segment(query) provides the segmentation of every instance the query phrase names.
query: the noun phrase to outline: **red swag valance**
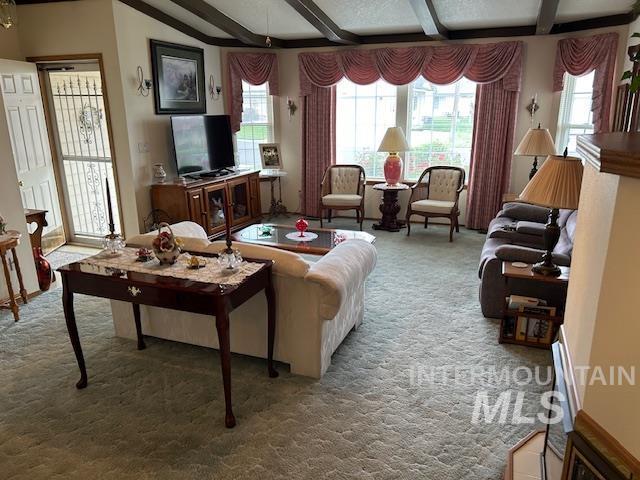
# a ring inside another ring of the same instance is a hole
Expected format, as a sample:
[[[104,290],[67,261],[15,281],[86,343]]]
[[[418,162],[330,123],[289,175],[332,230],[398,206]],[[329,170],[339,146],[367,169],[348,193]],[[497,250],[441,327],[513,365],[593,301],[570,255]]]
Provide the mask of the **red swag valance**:
[[[229,72],[229,89],[230,95],[229,104],[229,108],[231,119],[231,127],[233,132],[239,132],[243,109],[242,105],[243,101],[242,94],[242,81],[255,85],[261,85],[268,81],[268,90],[271,95],[279,95],[278,70],[278,65],[276,53],[228,53],[227,60]]]
[[[502,79],[504,88],[510,91],[520,91],[520,85],[523,42],[516,41],[492,44],[443,46],[425,46],[401,48],[362,49],[320,53],[299,53],[299,67],[301,95],[306,96],[312,93],[312,86],[321,87],[330,87],[345,77],[357,84],[363,85],[372,83],[381,78],[394,85],[403,85],[411,82],[421,75],[430,82],[437,84],[450,84],[464,76],[472,81],[483,84],[493,82]]]
[[[553,81],[553,91],[563,91],[564,72],[567,72],[572,75],[583,75],[595,70],[593,87],[592,106],[594,129],[596,133],[609,131],[609,121],[618,39],[618,33],[608,33],[588,37],[564,39],[558,42]]]

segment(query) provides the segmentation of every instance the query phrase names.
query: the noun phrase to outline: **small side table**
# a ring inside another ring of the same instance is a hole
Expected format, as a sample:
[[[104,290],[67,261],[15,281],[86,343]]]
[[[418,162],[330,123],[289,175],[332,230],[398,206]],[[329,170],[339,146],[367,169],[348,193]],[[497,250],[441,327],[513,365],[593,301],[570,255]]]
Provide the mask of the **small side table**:
[[[269,218],[278,217],[276,216],[283,215],[288,216],[286,207],[282,201],[282,193],[281,178],[287,176],[287,172],[280,170],[262,170],[259,175],[260,181],[270,181],[270,194],[271,200],[269,214]],[[275,190],[274,186],[276,181],[278,182],[278,199],[275,198]]]
[[[19,246],[21,234],[17,231],[12,230],[0,236],[0,256],[2,261],[3,269],[9,295],[9,299],[0,305],[0,308],[11,309],[16,323],[19,319],[19,310],[14,293],[11,278],[11,274],[9,270],[6,255],[10,250],[13,257],[15,267],[20,289],[19,293],[25,305],[27,302],[27,293],[24,287],[18,257],[14,248]]]
[[[396,232],[405,227],[405,221],[396,219],[401,208],[398,202],[398,194],[400,191],[409,190],[410,186],[400,183],[396,185],[390,185],[386,183],[374,184],[373,189],[383,192],[383,199],[382,203],[379,207],[382,217],[379,223],[373,225],[374,230],[383,230],[392,232]]]
[[[48,226],[46,218],[47,210],[25,209],[25,215],[27,224],[33,223],[37,223],[37,227],[34,232],[30,234],[30,239],[32,248],[36,247],[41,248],[42,246],[42,235],[44,227]]]
[[[504,261],[502,265],[502,275],[505,279],[506,289],[506,297],[504,313],[500,326],[499,343],[510,343],[541,348],[550,349],[561,324],[564,320],[564,311],[570,271],[570,267],[561,267],[561,275],[556,277],[543,275],[533,272],[531,263],[523,268],[515,267],[512,262]],[[516,279],[555,285],[558,289],[562,289],[564,300],[561,305],[549,305],[549,307],[555,307],[556,311],[555,315],[551,315],[542,307],[538,309],[534,306],[528,311],[510,309],[508,299],[511,294],[509,286],[509,279]],[[550,333],[544,337],[530,334],[536,331],[536,325],[542,322],[546,322],[542,324]]]

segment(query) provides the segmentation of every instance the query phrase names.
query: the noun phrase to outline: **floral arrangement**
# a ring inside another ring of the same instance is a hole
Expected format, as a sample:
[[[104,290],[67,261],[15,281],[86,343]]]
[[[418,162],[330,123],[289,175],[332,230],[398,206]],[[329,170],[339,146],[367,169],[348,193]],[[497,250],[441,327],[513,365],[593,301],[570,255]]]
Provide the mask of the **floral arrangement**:
[[[153,251],[161,264],[174,264],[181,252],[181,248],[184,245],[182,240],[173,234],[170,226],[166,223],[160,223],[158,234],[152,243]]]
[[[155,250],[162,252],[171,252],[177,249],[182,248],[183,242],[180,238],[175,236],[169,232],[160,232],[157,237],[153,241],[153,246]]]

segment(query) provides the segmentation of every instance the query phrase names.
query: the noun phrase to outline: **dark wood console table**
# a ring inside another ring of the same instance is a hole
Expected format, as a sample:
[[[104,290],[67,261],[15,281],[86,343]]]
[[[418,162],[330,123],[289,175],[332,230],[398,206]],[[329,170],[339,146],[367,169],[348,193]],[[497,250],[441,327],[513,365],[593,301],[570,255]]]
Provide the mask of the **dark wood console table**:
[[[183,279],[98,266],[79,262],[62,267],[58,270],[62,276],[63,294],[62,298],[67,328],[81,374],[76,386],[80,390],[87,386],[87,373],[74,312],[74,294],[78,293],[132,303],[138,342],[137,346],[140,351],[145,348],[140,319],[140,304],[214,316],[218,336],[225,402],[225,424],[227,428],[235,427],[235,418],[232,410],[231,387],[229,313],[264,289],[267,298],[268,308],[268,359],[267,363],[269,376],[273,378],[279,376],[273,365],[273,353],[275,333],[276,313],[275,294],[272,282],[272,260],[248,260],[262,265],[260,269],[247,277],[239,285],[226,285],[215,283],[206,283]]]

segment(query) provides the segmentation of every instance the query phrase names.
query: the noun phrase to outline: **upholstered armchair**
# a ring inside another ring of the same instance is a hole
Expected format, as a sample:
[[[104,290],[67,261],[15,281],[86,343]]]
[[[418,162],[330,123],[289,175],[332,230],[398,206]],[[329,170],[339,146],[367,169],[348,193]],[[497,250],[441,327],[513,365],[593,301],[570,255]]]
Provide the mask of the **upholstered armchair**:
[[[465,170],[457,167],[441,166],[434,166],[426,169],[412,188],[406,216],[407,226],[407,235],[410,235],[411,224],[409,219],[413,215],[419,215],[425,217],[425,228],[428,228],[428,219],[434,217],[449,218],[450,222],[449,242],[453,241],[453,230],[459,231],[459,223],[458,218],[460,213],[458,207],[459,195],[464,188],[465,180]]]
[[[321,183],[320,216],[320,225],[323,226],[323,219],[324,211],[328,209],[328,221],[331,222],[332,210],[356,210],[356,218],[361,230],[364,217],[365,173],[364,169],[358,165],[332,165],[326,170]]]

